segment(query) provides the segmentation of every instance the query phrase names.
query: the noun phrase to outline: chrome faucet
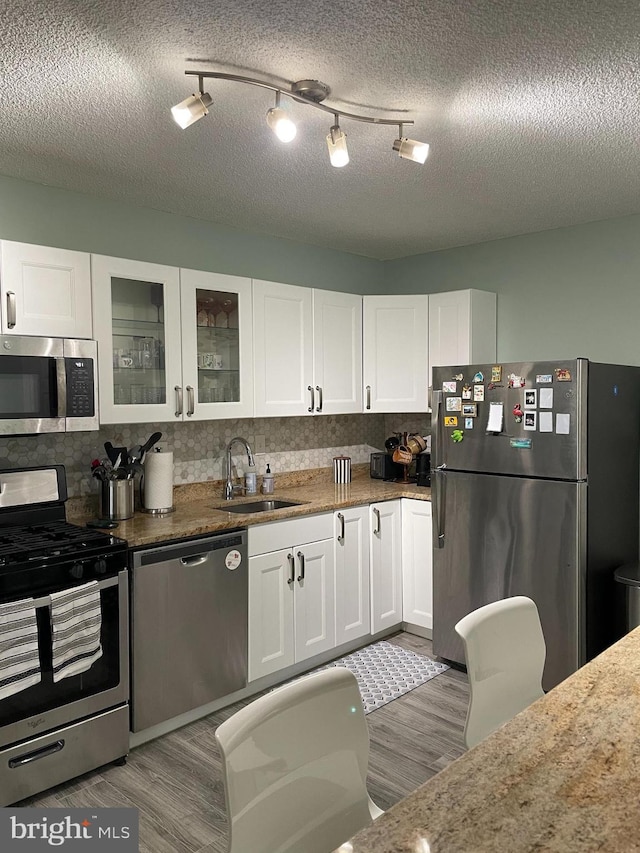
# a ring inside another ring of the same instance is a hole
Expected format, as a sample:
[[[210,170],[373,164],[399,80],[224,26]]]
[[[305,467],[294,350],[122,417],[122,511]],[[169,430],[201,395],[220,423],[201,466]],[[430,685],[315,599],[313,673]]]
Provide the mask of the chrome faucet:
[[[241,491],[242,485],[234,486],[232,479],[232,460],[231,453],[232,447],[235,443],[239,443],[243,445],[246,451],[249,465],[254,467],[255,463],[254,456],[250,446],[246,439],[238,436],[231,439],[226,446],[226,471],[227,473],[223,496],[227,500],[231,500],[234,496],[234,490]]]

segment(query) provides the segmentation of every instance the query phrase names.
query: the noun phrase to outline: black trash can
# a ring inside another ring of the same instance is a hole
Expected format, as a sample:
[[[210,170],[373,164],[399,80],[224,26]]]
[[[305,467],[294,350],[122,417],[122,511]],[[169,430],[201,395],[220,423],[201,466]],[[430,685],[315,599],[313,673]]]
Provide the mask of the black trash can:
[[[629,563],[615,570],[614,576],[616,581],[624,585],[626,594],[626,629],[627,633],[640,625],[640,563]]]

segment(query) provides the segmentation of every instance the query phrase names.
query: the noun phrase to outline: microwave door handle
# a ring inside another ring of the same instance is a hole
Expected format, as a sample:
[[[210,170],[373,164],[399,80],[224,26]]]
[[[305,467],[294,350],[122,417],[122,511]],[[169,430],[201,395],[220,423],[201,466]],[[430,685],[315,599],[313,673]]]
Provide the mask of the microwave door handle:
[[[56,357],[56,376],[57,398],[57,418],[66,418],[67,387],[66,380],[66,366],[64,357]]]
[[[15,328],[17,320],[16,303],[16,294],[12,291],[8,291],[6,295],[7,303],[7,327],[11,329]]]

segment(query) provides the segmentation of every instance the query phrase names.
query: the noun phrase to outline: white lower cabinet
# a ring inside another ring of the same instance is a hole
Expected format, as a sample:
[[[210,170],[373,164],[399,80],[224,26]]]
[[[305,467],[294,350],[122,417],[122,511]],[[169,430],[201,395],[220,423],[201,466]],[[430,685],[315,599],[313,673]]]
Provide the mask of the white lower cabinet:
[[[369,536],[369,506],[361,506],[342,510],[335,513],[335,574],[336,646],[370,635],[371,622],[370,611],[370,559]]]
[[[402,523],[402,563],[403,585],[403,621],[429,630],[433,627],[432,548],[432,507],[430,502],[421,500],[401,499]]]
[[[402,550],[401,527],[401,500],[394,500],[370,505],[371,599],[371,633],[375,633],[394,626],[402,622]]]
[[[331,513],[265,525],[249,530],[249,612],[248,643],[249,647],[248,680],[252,681],[331,649],[335,647],[335,563]],[[278,546],[287,534],[304,532],[308,526],[308,532],[327,534],[332,537],[312,542],[300,539],[303,543],[260,554],[255,552],[269,542]]]

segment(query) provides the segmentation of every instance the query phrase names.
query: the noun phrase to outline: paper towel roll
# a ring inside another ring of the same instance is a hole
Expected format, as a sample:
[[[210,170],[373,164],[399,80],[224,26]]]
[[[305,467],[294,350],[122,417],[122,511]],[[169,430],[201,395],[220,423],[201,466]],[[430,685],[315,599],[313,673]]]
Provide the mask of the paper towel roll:
[[[156,451],[147,454],[144,463],[144,509],[154,511],[170,511],[173,507],[173,452]]]

